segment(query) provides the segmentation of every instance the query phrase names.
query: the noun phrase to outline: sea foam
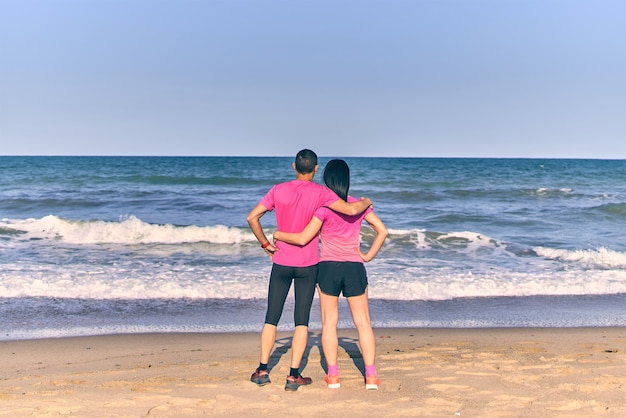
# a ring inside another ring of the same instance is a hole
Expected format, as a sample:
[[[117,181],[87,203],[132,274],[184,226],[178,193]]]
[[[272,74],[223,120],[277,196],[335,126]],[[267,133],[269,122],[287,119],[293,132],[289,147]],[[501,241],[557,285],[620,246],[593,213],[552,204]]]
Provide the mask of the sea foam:
[[[545,258],[583,264],[590,267],[611,268],[615,268],[626,267],[626,253],[615,251],[602,247],[592,250],[574,250],[556,249],[541,247],[535,247],[534,250],[537,254]]]
[[[3,219],[0,223],[0,229],[16,234],[20,232],[24,233],[23,239],[40,239],[55,240],[69,244],[101,244],[105,243],[114,244],[173,244],[203,242],[218,244],[233,244],[255,240],[254,235],[246,228],[227,227],[223,225],[205,226],[178,226],[170,224],[153,224],[147,223],[132,215],[116,221],[91,220],[87,221],[64,219],[54,215],[49,215],[38,219],[12,220]]]

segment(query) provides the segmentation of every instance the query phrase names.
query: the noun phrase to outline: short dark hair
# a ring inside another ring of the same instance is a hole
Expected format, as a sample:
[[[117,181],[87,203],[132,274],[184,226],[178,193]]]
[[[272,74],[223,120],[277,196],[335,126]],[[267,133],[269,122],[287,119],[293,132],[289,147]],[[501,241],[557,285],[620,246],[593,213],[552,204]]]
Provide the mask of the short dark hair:
[[[339,197],[345,201],[347,201],[348,194],[350,183],[350,173],[348,164],[344,160],[338,159],[334,159],[329,161],[325,167],[323,176],[326,186],[335,192]]]
[[[314,172],[315,168],[318,164],[318,159],[316,153],[308,149],[304,149],[299,151],[295,159],[295,167],[297,172],[301,174],[308,174]]]

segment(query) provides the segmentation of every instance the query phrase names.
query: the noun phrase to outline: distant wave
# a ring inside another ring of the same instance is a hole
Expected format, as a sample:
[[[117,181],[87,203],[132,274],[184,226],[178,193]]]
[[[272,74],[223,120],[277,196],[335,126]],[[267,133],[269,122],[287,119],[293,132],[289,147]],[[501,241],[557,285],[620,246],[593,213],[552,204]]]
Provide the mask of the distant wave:
[[[41,239],[56,240],[70,244],[100,244],[104,243],[115,244],[171,244],[205,242],[219,244],[233,244],[257,240],[248,229],[229,227],[221,225],[209,226],[179,226],[168,224],[153,224],[147,223],[134,216],[129,216],[116,222],[112,221],[94,220],[87,221],[64,219],[54,215],[49,215],[39,219],[11,220],[0,220],[0,233],[8,235],[20,235],[20,239]]]
[[[229,227],[222,225],[200,226],[193,225],[183,226],[168,224],[150,224],[132,215],[116,221],[64,219],[53,214],[37,219],[12,220],[6,219],[0,220],[0,237],[5,241],[15,240],[20,241],[44,240],[76,245],[85,244],[120,244],[124,245],[201,243],[224,244],[256,243],[256,239],[247,227]],[[459,231],[441,232],[416,229],[389,229],[389,236],[384,250],[377,259],[394,258],[394,254],[399,251],[403,254],[403,259],[417,251],[433,251],[443,254],[451,252],[478,256],[482,255],[537,256],[545,259],[568,263],[575,263],[584,268],[626,268],[626,253],[604,248],[571,250],[538,246],[530,248],[503,242],[483,234],[471,231]],[[364,227],[362,231],[364,242],[370,242],[374,234],[371,229]]]
[[[483,187],[475,188],[446,188],[445,190],[411,189],[409,185],[405,187],[409,190],[398,189],[398,183],[391,183],[380,186],[378,189],[372,189],[371,185],[367,185],[368,193],[371,193],[375,201],[381,199],[400,202],[407,201],[413,201],[432,202],[445,201],[451,197],[464,200],[469,198],[473,199],[490,198],[506,199],[533,198],[541,199],[552,198],[562,199],[563,198],[580,198],[584,197],[597,198],[605,198],[605,195],[597,194],[588,195],[583,192],[577,192],[570,188],[558,188],[540,187],[536,188],[500,187],[487,188]]]
[[[543,188],[534,189],[530,191],[530,194],[543,197],[556,195],[557,196],[564,196],[571,195],[574,191],[570,188],[566,188],[554,189],[542,187]]]
[[[477,232],[467,231],[453,231],[444,233],[432,231],[414,229],[410,230],[394,229],[389,229],[389,240],[393,241],[400,245],[404,244],[408,244],[417,249],[465,249],[471,252],[479,249],[490,248],[494,249],[506,246],[506,244],[483,234]],[[374,234],[366,231],[365,236]]]
[[[572,250],[556,249],[541,247],[535,247],[534,251],[540,256],[550,259],[572,262],[581,263],[590,267],[611,268],[621,268],[626,267],[626,253],[623,252],[613,251],[603,247],[593,250]]]
[[[626,252],[615,251],[604,247],[593,249],[584,249],[570,250],[538,246],[534,247],[523,247],[501,241],[480,233],[471,231],[460,231],[442,232],[414,229],[389,229],[389,239],[398,244],[409,243],[418,249],[427,249],[432,250],[443,249],[466,249],[469,253],[473,250],[496,249],[504,249],[512,255],[532,255],[554,260],[585,263],[589,266],[605,268],[615,268],[626,267]],[[371,234],[366,232],[366,236]]]
[[[601,212],[606,213],[611,215],[615,215],[623,217],[626,217],[626,203],[611,203],[603,205],[597,207],[596,209],[600,210]]]
[[[147,175],[136,175],[121,179],[133,183],[156,185],[236,185],[247,184],[251,185],[258,184],[263,184],[265,183],[261,180],[245,177],[222,177],[218,176],[204,177],[157,175],[145,176]]]

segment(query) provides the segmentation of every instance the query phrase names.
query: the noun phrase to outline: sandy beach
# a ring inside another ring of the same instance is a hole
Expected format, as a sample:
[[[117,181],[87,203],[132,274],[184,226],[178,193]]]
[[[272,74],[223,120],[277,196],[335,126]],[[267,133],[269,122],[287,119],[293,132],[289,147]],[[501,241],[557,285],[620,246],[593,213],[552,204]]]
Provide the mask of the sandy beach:
[[[341,330],[339,363],[342,382],[341,389],[328,389],[323,382],[324,373],[319,331],[311,331],[302,374],[313,377],[313,384],[292,392],[284,392],[285,377],[288,373],[290,333],[280,333],[270,362],[272,383],[260,388],[248,380],[258,361],[259,336],[255,333],[231,334],[137,334],[0,342],[0,416],[156,417],[205,416],[396,416],[539,417],[626,416],[626,328],[609,328],[393,329],[376,329],[379,373],[382,383],[378,391],[365,391],[354,330]]]

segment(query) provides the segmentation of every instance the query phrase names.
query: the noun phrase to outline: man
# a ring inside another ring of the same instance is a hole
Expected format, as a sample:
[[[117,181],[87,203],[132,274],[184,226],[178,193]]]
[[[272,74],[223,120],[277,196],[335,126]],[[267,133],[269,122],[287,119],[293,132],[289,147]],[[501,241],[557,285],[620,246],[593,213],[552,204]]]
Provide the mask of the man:
[[[318,168],[317,155],[311,150],[305,149],[297,153],[293,166],[297,179],[275,185],[252,210],[247,217],[250,228],[273,263],[270,278],[267,309],[264,326],[261,335],[260,365],[251,376],[251,381],[261,386],[270,383],[269,372],[267,367],[276,337],[276,328],[281,316],[286,298],[293,280],[295,297],[294,316],[295,329],[293,334],[290,373],[286,380],[285,390],[294,391],[302,385],[312,384],[311,378],[301,376],[299,369],[301,360],[307,344],[309,316],[315,290],[318,259],[318,237],[303,246],[296,246],[277,241],[277,248],[267,239],[259,220],[266,212],[275,210],[277,229],[284,232],[299,232],[306,226],[316,210],[322,206],[326,206],[338,212],[348,215],[356,215],[361,213],[371,205],[371,201],[368,197],[352,203],[345,202],[329,189],[312,181]]]

